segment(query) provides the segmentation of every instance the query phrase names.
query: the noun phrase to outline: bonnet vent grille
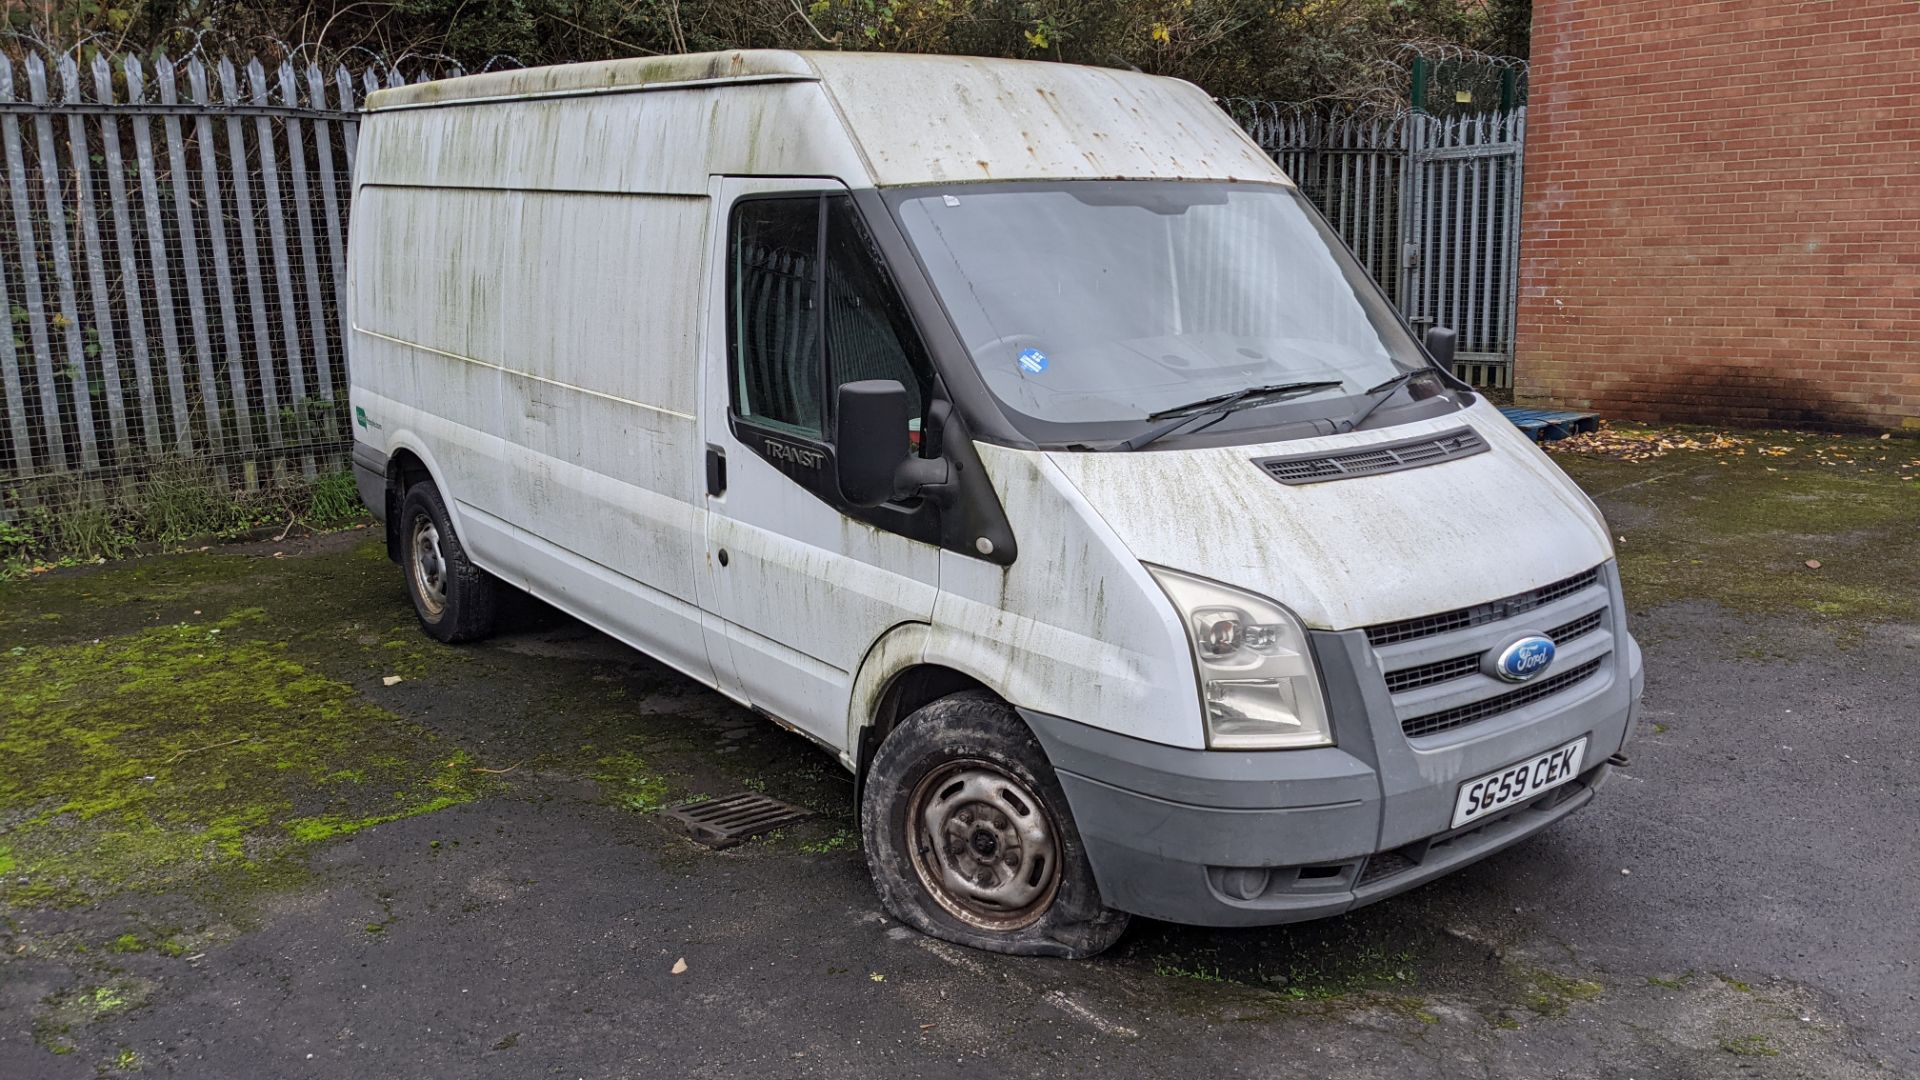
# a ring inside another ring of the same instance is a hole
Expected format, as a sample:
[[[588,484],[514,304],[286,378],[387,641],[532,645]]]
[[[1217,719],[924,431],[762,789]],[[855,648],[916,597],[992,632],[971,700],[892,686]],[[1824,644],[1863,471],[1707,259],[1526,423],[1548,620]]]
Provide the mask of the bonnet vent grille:
[[[1375,445],[1336,453],[1257,459],[1253,462],[1280,483],[1298,485],[1399,471],[1466,457],[1486,451],[1489,445],[1474,429],[1463,427],[1443,434]]]

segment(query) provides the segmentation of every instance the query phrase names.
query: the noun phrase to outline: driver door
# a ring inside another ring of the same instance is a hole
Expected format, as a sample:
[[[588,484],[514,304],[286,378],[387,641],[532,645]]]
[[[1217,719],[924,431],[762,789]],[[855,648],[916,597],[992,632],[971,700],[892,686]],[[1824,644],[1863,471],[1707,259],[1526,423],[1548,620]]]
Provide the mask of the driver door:
[[[839,495],[832,438],[835,391],[843,382],[894,378],[908,388],[911,414],[923,416],[932,389],[932,368],[909,317],[845,187],[829,180],[717,178],[701,424],[707,448],[707,542],[702,599],[708,648],[730,692],[831,747],[846,751],[849,695],[859,665],[874,642],[896,624],[929,621],[938,587],[939,549],[927,534],[926,514],[903,504],[863,510],[846,505]]]

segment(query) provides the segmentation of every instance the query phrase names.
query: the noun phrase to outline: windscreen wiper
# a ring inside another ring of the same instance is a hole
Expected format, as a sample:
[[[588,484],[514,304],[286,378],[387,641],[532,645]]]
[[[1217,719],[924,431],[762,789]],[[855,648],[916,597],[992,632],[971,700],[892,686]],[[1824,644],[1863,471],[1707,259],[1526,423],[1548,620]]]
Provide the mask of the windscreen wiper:
[[[1173,420],[1120,443],[1114,448],[1124,450],[1139,450],[1203,417],[1212,417],[1208,424],[1201,426],[1201,430],[1241,407],[1285,398],[1344,385],[1341,380],[1316,380],[1310,381],[1256,386],[1191,402],[1151,414],[1147,419],[1154,420],[1177,414]]]
[[[1347,423],[1347,431],[1355,430],[1392,396],[1398,388],[1416,376],[1426,373],[1429,369],[1421,368],[1398,374],[1365,391],[1362,396],[1369,400],[1365,407]]]

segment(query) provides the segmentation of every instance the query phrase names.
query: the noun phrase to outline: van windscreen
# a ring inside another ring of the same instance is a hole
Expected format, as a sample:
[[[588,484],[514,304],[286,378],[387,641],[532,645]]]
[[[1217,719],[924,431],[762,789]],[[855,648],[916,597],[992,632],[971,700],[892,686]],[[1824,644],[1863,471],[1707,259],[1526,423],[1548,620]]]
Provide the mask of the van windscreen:
[[[1330,384],[1282,407],[1292,417],[1345,415],[1357,395],[1397,375],[1430,366],[1389,304],[1293,188],[1279,185],[1149,181],[972,184],[898,191],[892,201],[898,218],[987,387],[1004,406],[1051,427],[1085,425],[1088,434],[1104,438],[1189,402],[1259,386],[1325,381]]]

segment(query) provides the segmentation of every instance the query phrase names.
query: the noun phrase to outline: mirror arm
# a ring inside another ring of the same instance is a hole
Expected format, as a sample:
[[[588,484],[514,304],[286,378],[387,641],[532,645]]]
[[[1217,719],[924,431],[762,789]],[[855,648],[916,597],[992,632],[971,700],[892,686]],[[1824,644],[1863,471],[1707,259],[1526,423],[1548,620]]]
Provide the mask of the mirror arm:
[[[925,458],[913,457],[901,463],[894,474],[895,498],[924,497],[940,504],[950,500],[956,488],[950,482],[952,471],[945,457]]]

